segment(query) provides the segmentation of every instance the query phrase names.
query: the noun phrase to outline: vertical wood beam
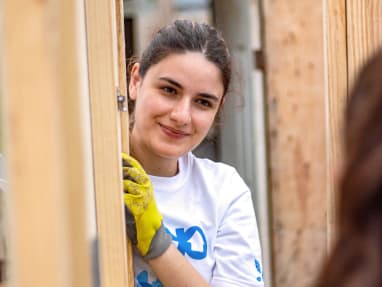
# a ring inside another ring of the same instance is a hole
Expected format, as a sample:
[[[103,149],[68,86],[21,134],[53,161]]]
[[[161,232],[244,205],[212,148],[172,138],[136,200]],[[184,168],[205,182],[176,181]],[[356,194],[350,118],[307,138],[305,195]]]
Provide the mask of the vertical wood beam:
[[[118,69],[118,82],[119,90],[122,96],[125,97],[125,101],[123,105],[124,110],[120,111],[120,121],[121,143],[121,148],[124,153],[129,153],[129,125],[128,102],[127,82],[126,75],[127,77],[126,68],[126,60],[125,50],[124,15],[123,0],[116,0],[116,21],[117,35]],[[134,286],[133,259],[133,247],[131,241],[127,239],[127,258],[128,286]]]
[[[116,0],[116,21],[117,33],[118,55],[118,83],[119,89],[122,95],[127,97],[127,90],[126,69],[127,60],[125,54],[124,21],[124,17],[123,0]],[[129,119],[127,111],[120,113],[121,139],[122,150],[127,153],[129,152]],[[127,107],[127,98],[126,99],[126,109]]]
[[[83,73],[83,65],[87,63],[86,54],[86,47],[84,39],[79,39],[85,35],[80,33],[85,27],[84,2],[74,0],[58,1],[59,24],[59,32],[61,38],[57,47],[59,52],[56,64],[60,67],[59,74],[59,102],[61,143],[62,155],[61,162],[65,168],[64,173],[61,177],[66,191],[67,213],[66,219],[69,223],[68,233],[71,253],[70,261],[71,279],[70,286],[91,286],[91,265],[90,256],[91,240],[88,232],[86,216],[91,216],[87,210],[86,193],[95,192],[89,188],[93,189],[93,185],[88,185],[91,172],[88,160],[90,145],[90,131],[89,112],[89,98],[87,77]]]
[[[128,272],[126,242],[124,218],[121,165],[121,150],[120,125],[118,117],[116,87],[118,83],[116,45],[116,37],[115,1],[101,0],[97,1],[87,0],[86,5],[88,46],[89,84],[91,103],[93,150],[97,219],[99,245],[101,286],[123,287],[128,286]]]
[[[327,203],[327,246],[329,250],[333,244],[336,234],[336,225],[337,191],[337,183],[338,179],[336,175],[339,171],[342,156],[340,139],[341,137],[343,110],[344,104],[346,100],[348,75],[347,62],[346,16],[346,0],[339,0],[335,1],[327,0],[323,0],[324,7],[323,11],[324,15],[324,61],[325,85],[326,143],[327,151],[326,155],[327,163],[327,181],[326,185]]]
[[[7,166],[9,184],[10,214],[10,230],[11,256],[10,281],[8,286],[50,286],[91,286],[90,265],[90,245],[86,238],[85,217],[86,213],[84,201],[86,188],[86,172],[84,168],[84,153],[83,128],[81,116],[84,108],[79,100],[83,96],[81,86],[87,84],[81,81],[78,62],[80,57],[77,31],[78,25],[83,25],[84,16],[79,14],[79,8],[74,0],[65,0],[65,5],[59,1],[34,1],[8,0],[3,3],[2,16],[4,20],[2,28],[3,59],[5,130]]]

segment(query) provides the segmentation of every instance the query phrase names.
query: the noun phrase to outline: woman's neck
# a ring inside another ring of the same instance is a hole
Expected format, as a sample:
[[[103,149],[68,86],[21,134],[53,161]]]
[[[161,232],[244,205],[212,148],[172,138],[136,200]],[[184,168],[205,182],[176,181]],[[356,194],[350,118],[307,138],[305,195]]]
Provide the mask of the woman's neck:
[[[138,147],[131,142],[130,152],[133,157],[138,160],[144,169],[149,175],[166,177],[170,177],[176,175],[178,172],[178,159],[169,159],[155,155],[147,151],[139,146]]]

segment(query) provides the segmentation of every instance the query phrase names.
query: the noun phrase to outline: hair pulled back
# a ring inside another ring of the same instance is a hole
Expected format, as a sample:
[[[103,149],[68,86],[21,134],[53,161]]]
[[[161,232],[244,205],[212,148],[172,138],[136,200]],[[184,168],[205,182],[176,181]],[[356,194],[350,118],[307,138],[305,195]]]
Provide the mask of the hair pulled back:
[[[194,22],[189,20],[177,20],[170,24],[165,26],[158,31],[154,36],[148,46],[144,51],[141,57],[140,62],[139,74],[143,78],[150,67],[158,63],[167,56],[174,53],[197,52],[201,53],[210,61],[218,67],[221,72],[224,91],[225,96],[229,86],[231,77],[231,58],[225,42],[217,30],[207,24]]]

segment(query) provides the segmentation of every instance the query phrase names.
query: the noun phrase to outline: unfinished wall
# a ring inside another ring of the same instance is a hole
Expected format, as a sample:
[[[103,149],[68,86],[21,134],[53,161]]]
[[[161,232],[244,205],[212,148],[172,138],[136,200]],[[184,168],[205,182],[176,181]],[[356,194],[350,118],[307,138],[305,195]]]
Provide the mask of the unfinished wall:
[[[265,39],[267,104],[268,112],[268,132],[270,168],[270,187],[272,210],[273,257],[274,263],[273,286],[288,287],[308,286],[317,275],[318,269],[326,249],[326,223],[325,212],[326,208],[325,127],[325,110],[323,40],[323,20],[322,1],[303,1],[299,0],[281,1],[268,0],[263,2]]]

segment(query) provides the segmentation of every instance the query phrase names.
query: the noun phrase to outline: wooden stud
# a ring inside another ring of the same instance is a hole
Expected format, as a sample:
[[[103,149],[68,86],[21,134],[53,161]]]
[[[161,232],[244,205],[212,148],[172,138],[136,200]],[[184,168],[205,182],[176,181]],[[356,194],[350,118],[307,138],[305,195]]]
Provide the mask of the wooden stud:
[[[126,97],[125,102],[125,108],[127,108],[127,91],[126,68],[125,41],[124,34],[124,17],[123,0],[116,0],[116,19],[117,33],[118,55],[118,81],[119,89],[122,95]],[[129,152],[129,119],[127,110],[120,113],[121,139],[122,150],[127,153]]]
[[[121,145],[122,151],[129,154],[129,125],[128,102],[128,98],[126,72],[126,61],[125,48],[124,17],[123,0],[116,0],[116,21],[117,33],[118,55],[118,78],[119,90],[125,101],[122,108],[124,108],[120,111]],[[133,247],[131,241],[127,239],[127,258],[128,286],[134,286],[133,259]]]
[[[115,2],[104,0],[95,1],[87,0],[86,3],[88,50],[89,76],[91,104],[93,147],[94,171],[96,198],[97,220],[99,244],[101,286],[123,287],[128,286],[128,271],[123,201],[122,194],[121,155],[121,143],[120,124],[118,119],[116,87],[118,80],[115,43],[116,35]]]
[[[83,66],[87,64],[85,39],[79,39],[86,35],[79,32],[85,29],[85,15],[82,2],[73,0],[63,2],[58,0],[60,4],[57,12],[60,16],[60,28],[59,32],[62,36],[59,47],[59,52],[57,63],[60,68],[59,81],[59,104],[61,115],[61,123],[60,121],[62,157],[61,163],[65,165],[64,184],[67,195],[67,213],[66,220],[70,221],[68,232],[71,256],[69,263],[73,279],[70,286],[91,286],[91,263],[90,259],[92,239],[89,235],[87,225],[89,221],[85,216],[95,216],[88,213],[86,200],[88,196],[84,193],[94,192],[92,184],[88,185],[89,179],[92,179],[92,172],[88,158],[90,147],[90,119],[85,119],[89,114],[89,98],[87,77],[83,73]]]
[[[79,25],[84,25],[84,18],[74,0],[66,0],[64,5],[60,1],[46,2],[8,0],[3,3],[4,28],[3,39],[4,102],[7,167],[9,184],[10,212],[9,234],[11,246],[10,275],[8,286],[47,286],[91,286],[90,266],[90,245],[86,237],[85,219],[86,213],[84,201],[86,188],[86,172],[84,168],[84,147],[82,113],[84,108],[81,103],[83,81],[80,75],[78,61],[80,57],[77,29]]]
[[[327,178],[326,190],[327,198],[327,246],[329,250],[333,244],[336,234],[336,230],[337,186],[336,182],[338,179],[335,175],[340,167],[340,160],[342,156],[341,149],[340,135],[342,126],[343,107],[346,100],[347,90],[347,77],[346,22],[346,5],[345,0],[334,1],[328,0],[324,0],[324,40],[325,86],[325,100],[326,126],[327,166],[326,164]]]

